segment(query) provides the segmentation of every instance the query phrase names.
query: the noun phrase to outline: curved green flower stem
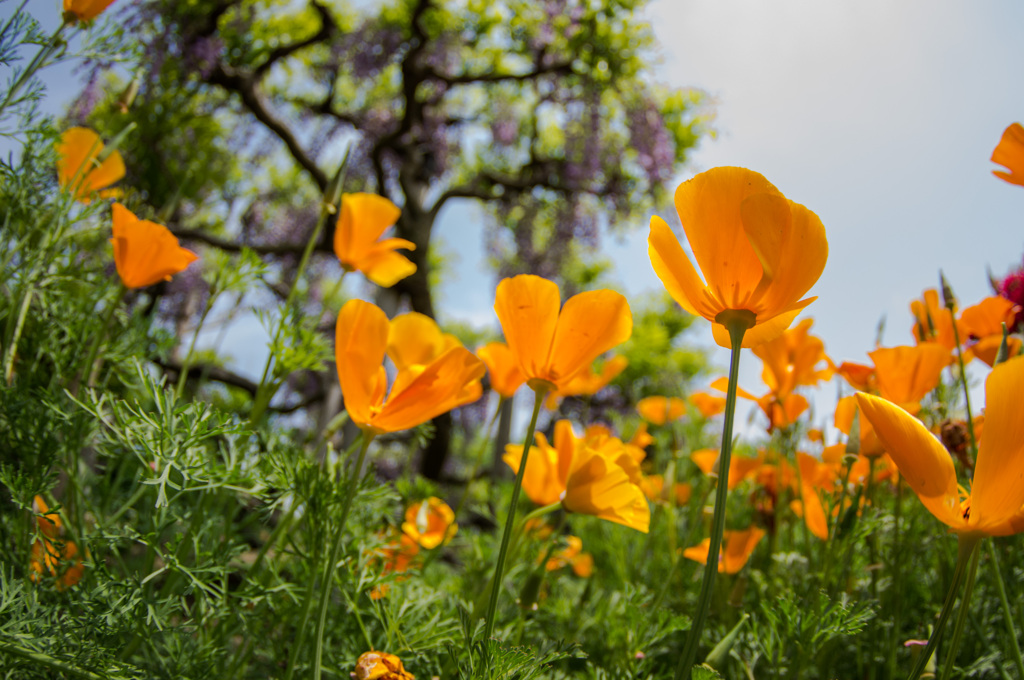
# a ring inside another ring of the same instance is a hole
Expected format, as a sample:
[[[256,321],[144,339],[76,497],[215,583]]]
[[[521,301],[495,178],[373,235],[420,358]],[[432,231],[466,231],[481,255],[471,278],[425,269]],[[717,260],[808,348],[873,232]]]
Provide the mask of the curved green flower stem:
[[[505,396],[500,396],[496,409],[486,428],[485,437],[479,448],[475,457],[473,465],[467,479],[466,488],[454,510],[453,515],[457,520],[460,512],[464,506],[470,494],[470,487],[475,480],[486,453],[491,443],[494,426],[497,422],[504,404],[507,400]]]
[[[314,680],[320,680],[323,654],[323,637],[327,610],[333,585],[334,572],[343,540],[347,520],[357,488],[364,459],[370,444],[376,435],[364,429],[362,433],[362,444],[354,466],[350,471],[350,476],[335,538],[331,549],[329,558],[324,568],[324,573],[319,605],[319,612],[315,636],[315,645],[313,675]]]
[[[918,680],[942,636],[945,625],[952,611],[959,590],[969,566],[976,554],[980,536],[976,535],[961,534],[958,538],[958,555],[953,578],[938,620],[925,648],[919,657],[917,663],[909,676],[907,680]],[[966,610],[966,605],[970,595],[969,591],[965,591],[962,601],[962,612]],[[955,657],[956,648],[952,646],[947,653]]]
[[[349,151],[345,152],[338,171],[325,192],[319,218],[307,242],[299,263],[287,297],[282,309],[282,316],[275,329],[267,359],[254,399],[253,408],[250,415],[250,424],[254,426],[260,422],[279,386],[278,382],[272,379],[268,382],[274,357],[274,348],[278,346],[288,312],[293,306],[301,278],[308,264],[316,244],[328,219],[338,213],[341,197],[341,190],[346,172]]]
[[[1024,680],[1024,661],[1013,622],[1013,615],[1007,598],[1006,589],[998,559],[997,551],[994,541],[989,540],[988,545],[990,558],[999,597],[1001,610],[1007,630],[1007,634],[1011,641],[1011,649],[1018,674],[1018,678]]]
[[[541,408],[546,394],[552,388],[545,384],[531,385],[535,392],[535,404],[525,438],[523,452],[512,493],[508,515],[506,519],[503,535],[492,583],[488,607],[485,620],[484,639],[490,639],[493,633],[495,612],[504,569],[504,565],[513,528],[516,510],[529,453],[533,443],[534,433]]]
[[[188,350],[183,359],[175,391],[175,399],[180,400],[182,395],[198,337],[219,293],[216,287],[212,286],[202,313],[192,336]]]
[[[963,630],[969,611],[969,607],[974,585],[981,550],[974,549],[970,560],[964,592],[961,598],[960,607],[953,634],[946,652],[946,661],[941,676],[941,680],[948,680],[952,671],[960,644]]]
[[[725,326],[730,334],[731,355],[722,440],[718,466],[718,477],[708,556],[705,567],[695,617],[675,675],[676,680],[689,678],[707,617],[715,579],[724,530],[730,460],[731,454],[740,354],[743,338],[746,331],[754,326],[756,319],[754,314],[747,310],[727,310],[716,317],[715,321]]]

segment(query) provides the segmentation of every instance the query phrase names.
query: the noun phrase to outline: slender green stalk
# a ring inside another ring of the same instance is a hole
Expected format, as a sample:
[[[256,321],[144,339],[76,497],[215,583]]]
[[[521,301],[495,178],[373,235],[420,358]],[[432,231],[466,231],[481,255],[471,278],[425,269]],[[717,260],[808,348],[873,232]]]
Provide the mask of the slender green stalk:
[[[729,330],[731,345],[731,355],[722,440],[718,466],[718,479],[709,550],[694,620],[675,675],[676,680],[688,678],[695,659],[710,605],[724,530],[729,471],[738,380],[739,363],[743,337],[746,331],[754,326],[755,319],[754,314],[746,310],[728,310],[718,315],[716,320]]]
[[[995,541],[989,540],[988,545],[992,568],[994,573],[1001,610],[1005,624],[1007,634],[1011,641],[1011,649],[1019,678],[1024,680],[1024,662],[1013,621],[1013,615],[1008,600],[1004,581],[999,564]]]
[[[975,548],[972,552],[964,592],[961,598],[960,607],[953,634],[946,655],[946,661],[941,676],[941,680],[948,680],[952,671],[960,644],[963,630],[969,611],[969,607],[974,585],[981,550]]]
[[[350,477],[340,517],[336,536],[331,549],[330,556],[324,568],[324,578],[320,595],[319,612],[315,637],[315,646],[313,676],[314,680],[320,680],[323,652],[323,639],[327,610],[330,599],[330,594],[333,589],[333,578],[340,548],[342,544],[347,520],[358,485],[363,462],[370,444],[376,436],[369,431],[363,430],[363,442],[356,461],[350,473]]]
[[[76,397],[83,381],[88,386],[93,382],[95,371],[94,367],[104,340],[105,340],[115,312],[126,290],[124,284],[119,281],[115,298],[110,303],[101,320],[99,329],[94,338],[86,360],[80,372],[72,384],[71,394]]]
[[[958,591],[978,546],[980,536],[963,534],[958,537],[958,555],[953,578],[937,623],[930,637],[927,645],[919,657],[917,663],[909,676],[907,680],[918,680],[942,636],[945,625],[952,611]],[[952,648],[948,652],[955,656],[956,649]],[[965,593],[964,601],[968,597],[970,593]]]
[[[183,359],[175,391],[175,396],[176,400],[181,398],[193,356],[198,337],[218,295],[218,290],[214,286],[211,290],[197,325],[193,333],[188,350]]]
[[[535,388],[535,402],[533,411],[526,435],[522,457],[513,488],[509,511],[506,520],[501,544],[495,570],[485,622],[484,639],[488,639],[492,637],[498,597],[500,591],[505,561],[512,532],[517,505],[530,451],[539,414],[545,396],[549,390],[541,386]]]
[[[47,61],[52,54],[65,44],[60,35],[69,23],[66,19],[56,30],[36,54],[30,62],[8,89],[4,98],[0,105],[0,112],[6,109],[11,103],[24,85],[42,68],[48,65]],[[14,12],[18,14],[25,3]]]
[[[967,420],[967,426],[971,448],[972,460],[976,459],[978,452],[968,385],[966,375],[962,349],[957,325],[954,312],[954,301],[950,292],[947,308],[949,312],[956,346],[959,372],[959,380],[963,389]],[[940,271],[940,279],[943,285],[944,295],[948,285]]]
[[[467,479],[466,488],[454,510],[453,516],[457,519],[470,494],[470,488],[478,473],[486,453],[492,442],[493,429],[500,415],[502,408],[506,401],[505,396],[500,396],[496,409],[485,430],[485,437],[478,450],[474,460],[473,466]]]

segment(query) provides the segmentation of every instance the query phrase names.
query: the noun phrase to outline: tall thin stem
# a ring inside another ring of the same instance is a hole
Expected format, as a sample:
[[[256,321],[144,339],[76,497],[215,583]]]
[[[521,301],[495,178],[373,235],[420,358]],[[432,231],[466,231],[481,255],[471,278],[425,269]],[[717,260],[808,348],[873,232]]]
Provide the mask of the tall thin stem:
[[[1024,680],[1024,661],[1013,621],[1013,615],[1007,598],[1006,589],[998,559],[997,551],[994,541],[990,540],[988,544],[992,568],[995,576],[995,580],[1000,601],[1000,605],[1007,634],[1011,641],[1011,649],[1019,678]]]
[[[727,328],[730,335],[731,355],[722,440],[718,466],[718,476],[709,550],[694,620],[675,675],[676,680],[688,677],[695,660],[703,629],[708,615],[724,530],[730,460],[732,447],[732,437],[738,382],[739,363],[743,337],[746,331],[754,325],[754,314],[746,310],[726,310],[715,319]]]
[[[506,520],[494,575],[488,607],[485,620],[484,639],[490,639],[493,633],[495,615],[498,597],[500,591],[505,561],[514,523],[516,510],[525,471],[527,466],[528,456],[532,446],[535,428],[545,396],[549,390],[541,386],[535,388],[535,402],[533,411],[526,435],[522,457],[513,488],[509,511]]]
[[[974,548],[972,554],[968,570],[966,583],[960,604],[960,608],[949,647],[946,653],[946,661],[941,676],[941,680],[948,680],[952,671],[959,648],[964,626],[969,612],[969,607],[974,585],[981,550]]]
[[[345,531],[345,526],[358,485],[363,462],[370,444],[376,436],[368,430],[363,430],[363,442],[356,461],[351,471],[348,485],[340,517],[336,536],[331,549],[330,556],[324,568],[324,578],[320,597],[319,612],[315,637],[314,671],[313,676],[314,680],[320,680],[323,651],[323,636],[330,593],[333,589],[333,580],[334,572]]]
[[[469,496],[472,483],[474,482],[487,450],[490,446],[494,426],[500,416],[502,408],[506,401],[505,396],[500,396],[496,409],[485,430],[485,436],[475,457],[473,466],[467,479],[466,487],[454,511],[453,516],[457,519]]]
[[[907,680],[918,680],[942,636],[945,625],[951,613],[969,564],[978,546],[979,537],[975,535],[965,535],[958,536],[958,556],[952,582],[938,620],[925,648],[919,657],[917,663],[909,676]],[[955,649],[949,651],[955,654]]]

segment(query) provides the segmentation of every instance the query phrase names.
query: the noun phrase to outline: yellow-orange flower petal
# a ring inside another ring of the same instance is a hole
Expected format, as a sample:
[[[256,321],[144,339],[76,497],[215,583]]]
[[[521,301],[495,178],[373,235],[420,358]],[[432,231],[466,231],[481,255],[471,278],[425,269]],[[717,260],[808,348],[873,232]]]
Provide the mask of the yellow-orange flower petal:
[[[360,300],[350,300],[340,311],[336,329],[336,362],[346,409],[352,421],[361,427],[375,433],[394,432],[414,427],[440,414],[480,398],[479,382],[485,371],[483,363],[461,345],[452,347],[425,365],[414,365],[398,372],[389,394],[386,373],[382,364],[389,339],[390,324],[384,312],[374,305]],[[412,356],[416,351],[406,346],[403,356]]]
[[[921,300],[915,300],[911,302],[910,308],[915,320],[912,333],[918,343],[937,343],[951,350],[956,350],[956,336],[954,332],[954,318],[950,311],[941,303],[938,291],[934,289],[926,289]]]
[[[647,422],[658,426],[680,419],[686,412],[686,406],[681,398],[658,396],[652,396],[641,399],[636,406],[637,413]]]
[[[115,0],[64,0],[63,5],[64,11],[73,15],[79,20],[89,21],[93,19],[105,10]]]
[[[882,398],[858,392],[856,398],[862,417],[871,423],[876,434],[888,453],[895,462],[904,478],[932,514],[945,524],[957,530],[966,529],[966,522],[961,514],[959,493],[954,466],[947,450],[923,424],[903,409]]]
[[[1014,123],[1006,128],[999,143],[992,153],[991,160],[996,163],[1007,168],[1009,172],[1002,170],[993,170],[994,175],[1012,184],[1024,186],[1024,127],[1019,123]]]
[[[719,556],[718,573],[738,573],[749,560],[757,544],[765,534],[764,530],[757,527],[752,527],[741,531],[725,531],[723,548]],[[710,548],[710,538],[706,538],[699,545],[686,548],[683,552],[684,557],[702,564],[706,565]]]
[[[631,475],[622,465],[629,455],[614,459],[606,452],[585,444],[578,448],[573,458],[562,503],[567,511],[596,516],[603,519],[628,526],[644,533],[648,533],[650,521],[650,508],[643,491],[638,484],[640,477]]]
[[[615,355],[604,361],[599,372],[595,372],[592,366],[587,367],[577,373],[562,386],[547,395],[545,407],[551,410],[555,409],[562,398],[572,396],[594,395],[608,385],[625,370],[629,363],[627,357],[620,355]]]
[[[199,256],[180,246],[178,240],[166,227],[147,220],[140,220],[129,210],[119,203],[114,203],[113,210],[112,242],[116,269],[126,288],[143,288],[161,281],[170,280],[173,275],[182,271]]]
[[[401,212],[390,200],[376,194],[357,193],[342,195],[340,212],[334,235],[334,251],[346,271],[360,271],[375,284],[387,288],[415,272],[416,265],[397,252],[398,249],[415,250],[415,244],[407,240],[396,238],[381,239],[382,234],[397,221]]]
[[[869,354],[875,364],[877,385],[880,395],[913,413],[920,409],[920,401],[939,384],[942,372],[953,359],[950,349],[938,343],[927,342],[916,346],[903,346],[877,349]]]
[[[700,412],[704,418],[710,418],[724,412],[726,401],[725,397],[718,397],[705,392],[698,392],[690,395],[688,399]]]
[[[428,499],[415,503],[407,508],[402,526],[402,531],[424,548],[430,550],[448,542],[456,535],[458,528],[453,511],[442,499],[435,497],[429,497]]]
[[[521,275],[500,281],[497,289],[494,309],[502,326],[508,346],[516,357],[527,380],[541,380],[559,388],[564,387],[573,376],[585,369],[600,355],[628,339],[632,331],[632,318],[628,304],[621,294],[608,290],[585,292],[570,298],[559,312],[560,295],[556,283],[531,275]]]
[[[787,199],[760,174],[741,168],[724,167],[711,169],[678,186],[675,196],[676,208],[703,280],[664,220],[653,216],[649,239],[649,252],[653,267],[672,297],[686,310],[712,321],[716,342],[729,346],[727,331],[715,319],[724,310],[748,310],[755,314],[756,324],[744,337],[743,347],[751,347],[779,336],[811,299],[800,299],[821,276],[828,252],[824,229],[815,213]]]
[[[961,311],[960,322],[965,340],[969,345],[972,354],[992,368],[1002,340],[1002,324],[1011,329],[1019,307],[1012,302],[1000,296],[991,296],[972,306]],[[1009,357],[1019,355],[1022,344],[1021,339],[1014,334],[1007,337]]]
[[[59,184],[63,187],[67,187],[80,202],[89,203],[94,194],[123,178],[125,174],[125,167],[122,157],[116,150],[112,152],[100,163],[97,158],[103,153],[104,144],[95,132],[86,128],[74,127],[64,132],[57,146],[57,171]]]
[[[505,343],[499,342],[491,342],[484,346],[477,348],[477,356],[485,363],[489,375],[491,388],[501,396],[508,399],[525,383],[526,378],[523,374],[515,357]]]

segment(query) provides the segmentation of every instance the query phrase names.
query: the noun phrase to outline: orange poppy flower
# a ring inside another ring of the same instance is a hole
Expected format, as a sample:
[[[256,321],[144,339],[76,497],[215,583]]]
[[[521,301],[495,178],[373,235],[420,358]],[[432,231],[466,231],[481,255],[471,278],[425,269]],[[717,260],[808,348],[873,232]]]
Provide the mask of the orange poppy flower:
[[[64,0],[63,4],[64,12],[72,15],[79,20],[85,21],[92,20],[106,9],[115,0]]]
[[[71,541],[64,542],[59,537],[62,525],[59,515],[55,512],[51,512],[42,497],[37,495],[34,499],[33,506],[37,516],[37,525],[42,536],[32,543],[30,557],[30,578],[34,583],[45,574],[56,578],[56,586],[58,590],[64,590],[77,584],[84,575],[84,564],[76,544]]]
[[[942,372],[950,363],[952,356],[950,349],[939,343],[925,343],[915,346],[903,346],[877,349],[869,354],[875,365],[876,378],[879,395],[914,413],[920,409],[920,401],[939,384]]]
[[[764,530],[757,527],[752,527],[741,531],[724,531],[724,546],[719,556],[718,573],[737,574],[747,563],[757,544],[765,534]],[[710,538],[705,538],[699,545],[686,548],[683,552],[684,557],[702,564],[706,565],[710,548]]]
[[[860,455],[871,457],[878,457],[885,453],[884,446],[877,437],[870,422],[861,417],[858,422],[859,436],[858,442]],[[857,410],[857,403],[855,395],[850,395],[840,399],[837,403],[834,416],[834,423],[837,429],[849,436],[851,431],[854,417]]]
[[[143,288],[161,281],[169,281],[173,275],[182,271],[199,256],[180,246],[178,240],[166,227],[147,220],[140,220],[129,210],[119,203],[114,203],[112,211],[113,216],[112,239],[116,269],[124,285],[131,289]]]
[[[588,553],[582,551],[582,542],[580,538],[572,535],[566,537],[567,547],[551,556],[545,564],[545,570],[549,572],[558,570],[566,566],[570,566],[575,574],[583,579],[591,576],[593,572],[593,557]]]
[[[674,488],[674,499],[665,484],[664,477],[658,473],[651,475],[644,475],[641,480],[640,485],[649,501],[660,503],[667,503],[672,501],[678,506],[683,506],[688,502],[692,494],[692,486],[687,483],[675,483]]]
[[[686,413],[686,406],[682,399],[673,397],[653,396],[641,399],[636,406],[637,413],[648,423],[660,426],[680,418]]]
[[[64,132],[56,148],[58,157],[57,164],[57,173],[60,186],[68,188],[73,194],[76,200],[88,204],[94,194],[123,178],[125,174],[125,167],[122,157],[116,150],[110,153],[102,162],[97,161],[104,148],[104,144],[95,132],[86,128],[74,127]],[[117,189],[99,193],[102,198],[121,194]]]
[[[796,422],[799,417],[810,407],[807,399],[801,395],[796,393],[778,394],[770,392],[758,397],[743,389],[738,387],[737,396],[757,403],[768,418],[769,424],[767,429],[769,433],[775,430],[788,427]],[[726,392],[728,385],[728,380],[725,376],[712,382],[711,387]]]
[[[688,399],[700,412],[704,418],[710,418],[725,411],[726,399],[723,397],[718,397],[705,392],[698,392],[690,395]]]
[[[554,446],[550,446],[540,432],[536,434],[536,447],[532,448],[523,477],[522,489],[535,504],[543,506],[561,501],[567,511],[590,515],[629,526],[647,534],[650,518],[650,510],[640,485],[642,478],[634,448],[600,430],[592,430],[582,440],[576,437],[568,420],[560,420],[555,424]],[[518,474],[522,456],[523,446],[508,445],[503,460]]]
[[[416,265],[397,252],[398,249],[415,250],[415,244],[408,240],[397,238],[380,239],[383,233],[397,221],[402,211],[390,201],[376,194],[357,193],[342,195],[340,211],[334,235],[334,250],[345,271],[359,271],[378,286],[388,288],[416,271]]]
[[[994,367],[986,381],[985,433],[980,442],[972,488],[968,494],[957,482],[955,468],[947,449],[922,423],[902,408],[882,398],[861,393],[857,395],[858,404],[865,419],[869,420],[905,479],[931,513],[958,534],[1002,536],[1024,532],[1024,461],[1024,403],[1019,399],[1024,390],[1024,358],[1015,358]]]
[[[1002,340],[1002,323],[1009,329],[1013,328],[1016,315],[1020,308],[1012,302],[1000,296],[993,296],[985,299],[976,305],[964,309],[960,316],[960,323],[971,353],[992,368]],[[1022,342],[1018,336],[1010,335],[1007,339],[1010,358],[1020,353]]]
[[[736,456],[731,458],[729,469],[728,489],[732,490],[755,472],[760,469],[764,462],[764,456],[760,454],[754,457]],[[718,474],[717,466],[719,451],[714,449],[701,449],[690,453],[690,460],[706,475]]]
[[[1019,123],[1014,123],[1006,128],[999,143],[992,153],[991,160],[996,163],[1007,168],[1009,172],[1002,170],[994,170],[993,174],[1009,183],[1024,186],[1024,127]]]
[[[442,500],[436,497],[430,497],[424,501],[415,503],[406,510],[405,521],[402,525],[402,531],[425,549],[430,550],[447,543],[454,537],[458,529],[452,509]]]
[[[804,319],[796,326],[787,330],[774,340],[763,343],[751,350],[763,363],[762,379],[773,394],[783,397],[790,394],[799,386],[813,386],[832,377],[835,369],[831,360],[825,353],[823,340],[809,333],[814,319]]]
[[[415,676],[405,670],[401,660],[395,655],[377,651],[369,651],[359,656],[354,672],[350,675],[357,680],[415,680]]]
[[[743,168],[719,167],[700,174],[677,187],[674,203],[703,278],[703,282],[666,222],[659,217],[652,217],[648,248],[653,266],[671,296],[687,311],[711,321],[717,344],[730,348],[728,330],[716,320],[726,310],[746,310],[755,314],[755,326],[744,333],[743,347],[752,347],[779,336],[814,298],[801,299],[822,274],[829,250],[823,225],[813,212],[791,201],[761,175]]]
[[[929,289],[924,292],[922,299],[912,301],[910,307],[912,313],[915,318],[912,334],[918,343],[926,343],[933,342],[954,351],[957,347],[953,316],[940,300],[937,289]]]
[[[389,333],[392,325],[379,307],[361,300],[349,300],[340,311],[336,328],[336,362],[346,409],[352,421],[364,430],[377,434],[409,429],[452,409],[475,400],[481,395],[480,380],[486,371],[483,363],[462,346],[453,346],[424,364],[412,363],[414,357],[430,356],[430,351],[420,355],[416,350],[417,337],[394,337]],[[383,363],[386,351],[400,367],[389,391],[387,376]],[[397,321],[400,327],[405,323],[398,317]]]
[[[477,355],[486,365],[490,381],[491,388],[501,396],[507,399],[512,397],[519,387],[525,383],[526,379],[519,367],[516,358],[506,344],[501,342],[491,342],[484,346],[477,348]]]
[[[855,390],[860,391],[872,392],[877,390],[877,384],[874,367],[863,364],[851,362],[844,362],[837,368],[836,372],[844,378]]]
[[[628,366],[628,359],[620,354],[609,358],[603,362],[600,373],[595,372],[592,366],[587,367],[570,378],[563,387],[548,393],[544,406],[550,410],[555,410],[563,397],[575,396],[594,395],[609,384]]]
[[[576,374],[588,368],[598,356],[627,340],[632,332],[632,316],[626,299],[619,293],[608,290],[584,292],[570,298],[560,310],[560,294],[556,284],[540,277],[529,275],[521,275],[499,282],[494,308],[503,329],[507,342],[531,388],[560,389],[565,387]]]

